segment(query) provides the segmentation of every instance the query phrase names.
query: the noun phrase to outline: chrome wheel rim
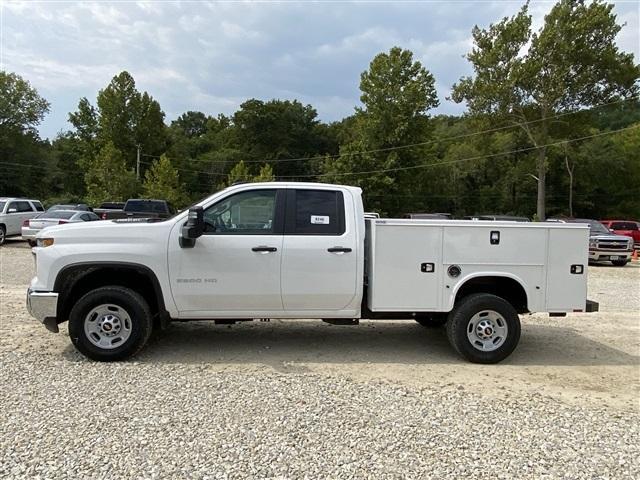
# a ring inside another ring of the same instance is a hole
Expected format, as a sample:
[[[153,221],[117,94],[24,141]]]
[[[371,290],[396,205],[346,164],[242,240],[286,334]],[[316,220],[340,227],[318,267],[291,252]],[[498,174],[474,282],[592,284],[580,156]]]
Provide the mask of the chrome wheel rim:
[[[3,229],[1,227],[0,229],[0,244],[4,242],[5,233]]]
[[[475,314],[470,320],[467,326],[467,337],[472,346],[478,350],[486,352],[494,351],[502,346],[506,340],[508,333],[508,327],[505,318],[498,312],[491,310],[484,310]]]
[[[102,349],[114,349],[122,345],[129,339],[132,329],[132,322],[130,317],[126,310],[119,306],[114,304],[102,304],[93,308],[86,316],[84,322],[84,331],[86,336],[92,344]]]

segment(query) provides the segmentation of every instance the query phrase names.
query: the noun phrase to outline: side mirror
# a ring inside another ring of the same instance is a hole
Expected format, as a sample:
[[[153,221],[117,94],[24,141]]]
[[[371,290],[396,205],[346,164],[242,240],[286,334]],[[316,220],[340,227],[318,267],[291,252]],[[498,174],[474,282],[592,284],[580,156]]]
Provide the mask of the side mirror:
[[[15,208],[9,208],[7,211],[7,213],[16,213],[17,211],[17,209]]]
[[[180,246],[183,248],[192,248],[195,244],[195,240],[203,234],[205,225],[204,220],[204,212],[203,207],[197,206],[189,209],[187,222],[183,225],[180,240]]]

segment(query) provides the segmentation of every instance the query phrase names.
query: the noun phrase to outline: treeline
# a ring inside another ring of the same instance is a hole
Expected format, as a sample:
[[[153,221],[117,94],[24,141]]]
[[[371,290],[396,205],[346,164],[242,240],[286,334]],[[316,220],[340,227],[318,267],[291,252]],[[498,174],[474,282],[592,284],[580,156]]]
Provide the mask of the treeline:
[[[461,79],[452,89],[452,101],[467,103],[468,112],[461,116],[430,115],[439,104],[433,75],[407,50],[396,47],[375,57],[360,78],[361,103],[351,116],[334,123],[321,122],[315,109],[296,100],[246,100],[232,116],[189,111],[167,124],[161,105],[147,92],[139,92],[130,73],[121,72],[91,100],[83,97],[68,118],[74,128],[50,141],[40,140],[36,128],[50,107],[27,82],[14,73],[0,72],[0,194],[37,197],[51,202],[85,201],[91,204],[137,196],[162,197],[182,207],[236,181],[291,180],[344,183],[363,187],[366,209],[392,216],[408,212],[499,213],[542,217],[560,214],[591,217],[640,217],[640,104],[637,99],[640,70],[632,55],[618,50],[614,40],[620,29],[610,4],[598,1],[587,4],[569,0],[557,2],[538,31],[533,33],[526,4],[519,13],[482,29],[473,28],[474,47],[467,57],[473,68],[473,76]]]

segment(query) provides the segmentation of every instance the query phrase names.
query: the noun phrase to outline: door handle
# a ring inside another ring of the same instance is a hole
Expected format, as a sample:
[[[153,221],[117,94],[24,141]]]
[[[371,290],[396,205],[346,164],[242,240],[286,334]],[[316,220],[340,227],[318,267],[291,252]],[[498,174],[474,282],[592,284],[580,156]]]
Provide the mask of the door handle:
[[[255,252],[276,252],[277,250],[277,248],[275,247],[263,246],[259,246],[255,247],[251,247],[253,248],[251,250]]]
[[[333,253],[348,253],[352,251],[352,249],[347,247],[343,247],[335,246],[337,247],[332,247],[327,249],[328,252]]]

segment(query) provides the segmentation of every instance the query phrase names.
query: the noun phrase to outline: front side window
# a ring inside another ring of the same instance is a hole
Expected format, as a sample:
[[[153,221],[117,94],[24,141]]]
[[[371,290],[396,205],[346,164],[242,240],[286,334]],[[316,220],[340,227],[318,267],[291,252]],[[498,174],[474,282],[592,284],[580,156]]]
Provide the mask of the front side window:
[[[340,235],[345,232],[344,211],[344,204],[342,192],[319,190],[304,190],[300,189],[295,191],[295,214],[293,219],[293,230],[287,233],[303,235]]]
[[[7,208],[7,213],[15,213],[19,212],[18,206],[18,202],[10,202]]]
[[[261,234],[273,234],[274,226],[277,189],[266,189],[241,192],[226,198],[206,209],[204,213],[205,233],[222,234],[256,235]]]

